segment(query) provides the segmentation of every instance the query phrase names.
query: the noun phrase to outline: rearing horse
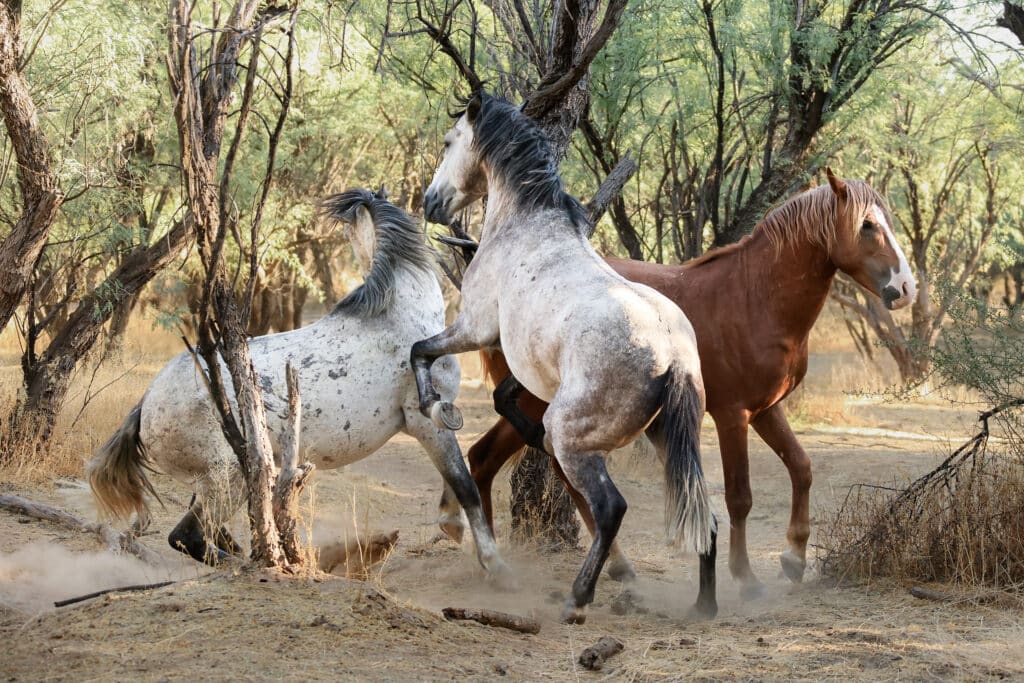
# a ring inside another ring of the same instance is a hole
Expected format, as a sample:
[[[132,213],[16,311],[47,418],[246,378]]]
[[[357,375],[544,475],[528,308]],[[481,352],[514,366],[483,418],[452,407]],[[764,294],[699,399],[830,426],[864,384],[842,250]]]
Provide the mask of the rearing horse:
[[[655,264],[632,260],[608,259],[612,268],[625,278],[654,287],[679,305],[695,327],[707,399],[706,404],[718,431],[725,478],[726,502],[730,517],[730,571],[741,583],[744,597],[756,597],[763,589],[750,567],[746,544],[746,520],[752,505],[746,436],[750,425],[783,461],[791,477],[793,494],[787,548],[780,556],[783,571],[793,581],[801,581],[805,569],[809,524],[810,460],[792,432],[780,402],[801,382],[807,370],[809,333],[826,300],[835,272],[842,270],[894,309],[908,305],[916,298],[916,286],[907,261],[892,232],[890,215],[882,197],[865,182],[838,179],[828,170],[829,185],[804,192],[768,213],[749,237],[679,266]],[[491,483],[502,465],[524,446],[523,431],[531,445],[538,445],[544,436],[535,423],[542,419],[546,405],[535,396],[524,393],[517,398],[508,391],[509,370],[499,352],[483,356],[487,371],[496,383],[495,400],[500,412],[516,422],[502,419],[470,448],[468,456],[488,520],[492,524]],[[613,566],[630,565],[615,545],[610,552]],[[586,508],[579,509],[590,527]]]
[[[412,346],[411,360],[420,389],[420,410],[439,426],[458,429],[463,421],[454,405],[441,399],[431,384],[430,366],[438,356],[500,346],[517,378],[550,405],[544,417],[547,444],[573,488],[581,494],[595,523],[594,540],[562,614],[563,622],[581,623],[627,505],[607,474],[604,459],[607,452],[631,442],[645,429],[663,456],[667,494],[666,521],[669,539],[690,538],[700,555],[700,592],[695,609],[706,616],[717,613],[714,585],[715,527],[700,462],[699,434],[704,398],[694,330],[676,305],[648,287],[632,283],[615,273],[595,252],[586,238],[586,219],[581,205],[564,191],[548,141],[536,124],[510,104],[486,94],[472,95],[453,129],[445,135],[445,155],[424,198],[425,213],[431,221],[448,223],[452,214],[487,194],[488,198],[480,247],[463,279],[461,312],[449,328]]]

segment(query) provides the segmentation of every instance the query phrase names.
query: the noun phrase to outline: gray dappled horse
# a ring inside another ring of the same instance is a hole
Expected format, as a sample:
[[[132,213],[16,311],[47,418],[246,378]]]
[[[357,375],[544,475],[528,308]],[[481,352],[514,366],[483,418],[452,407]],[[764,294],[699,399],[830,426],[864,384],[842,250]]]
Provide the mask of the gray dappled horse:
[[[418,439],[454,494],[450,509],[442,511],[441,527],[451,535],[461,534],[460,505],[466,510],[481,563],[494,579],[511,578],[496,549],[492,533],[481,512],[479,498],[452,431],[438,428],[420,413],[416,384],[408,362],[408,350],[414,342],[444,328],[445,307],[432,256],[412,218],[370,190],[351,190],[325,199],[326,213],[347,226],[365,283],[345,297],[331,313],[311,325],[294,331],[251,339],[251,358],[261,384],[273,446],[277,452],[287,410],[286,361],[298,370],[302,399],[301,457],[324,469],[339,468],[373,454],[399,431]],[[239,551],[222,526],[245,499],[245,484],[236,458],[220,429],[218,417],[192,356],[183,352],[164,367],[114,436],[96,452],[86,471],[97,500],[103,510],[125,517],[136,511],[143,526],[148,522],[147,494],[155,495],[145,470],[153,467],[192,487],[197,495],[189,511],[169,536],[170,545],[203,562]],[[447,356],[439,360],[428,380],[448,401],[456,398],[461,372],[455,358]],[[229,373],[224,372],[227,394],[233,397]]]
[[[627,505],[607,474],[604,456],[647,432],[665,464],[667,534],[672,541],[690,538],[700,555],[701,588],[695,609],[706,616],[717,613],[714,584],[715,528],[700,461],[699,432],[705,404],[694,330],[678,307],[653,289],[627,281],[615,273],[596,253],[587,240],[587,219],[579,202],[564,192],[552,152],[542,131],[514,106],[485,94],[472,95],[453,129],[444,137],[445,154],[423,201],[428,220],[447,223],[455,212],[486,195],[487,203],[480,246],[463,280],[461,311],[453,324],[439,334],[413,345],[411,357],[420,391],[420,409],[440,427],[461,428],[461,413],[432,386],[430,373],[433,362],[444,355],[500,346],[515,377],[531,392],[551,404],[544,418],[548,451],[554,453],[570,483],[584,497],[595,521],[594,541],[561,616],[565,622],[581,623]],[[626,580],[634,575],[628,561],[614,572]]]

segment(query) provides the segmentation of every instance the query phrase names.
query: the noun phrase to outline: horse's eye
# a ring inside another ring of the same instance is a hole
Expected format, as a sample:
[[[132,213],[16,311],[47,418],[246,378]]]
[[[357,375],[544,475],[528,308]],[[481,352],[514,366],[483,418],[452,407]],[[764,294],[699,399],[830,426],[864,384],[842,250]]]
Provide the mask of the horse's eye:
[[[451,143],[447,140],[446,139],[443,143],[444,149],[446,149],[450,148]]]
[[[865,231],[872,231],[875,229],[875,225],[869,221],[865,220],[862,225],[862,230]]]

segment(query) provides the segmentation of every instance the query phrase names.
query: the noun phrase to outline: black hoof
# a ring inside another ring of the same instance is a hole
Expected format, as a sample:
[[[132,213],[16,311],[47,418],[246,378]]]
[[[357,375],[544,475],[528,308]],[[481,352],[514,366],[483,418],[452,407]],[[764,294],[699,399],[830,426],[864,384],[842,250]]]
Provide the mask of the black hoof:
[[[713,619],[717,616],[718,610],[717,602],[703,602],[699,600],[689,611],[688,615],[692,618],[698,620],[709,620]]]
[[[581,608],[576,606],[575,603],[570,601],[563,609],[560,620],[562,624],[571,625],[581,625],[585,623],[586,619],[585,607]]]

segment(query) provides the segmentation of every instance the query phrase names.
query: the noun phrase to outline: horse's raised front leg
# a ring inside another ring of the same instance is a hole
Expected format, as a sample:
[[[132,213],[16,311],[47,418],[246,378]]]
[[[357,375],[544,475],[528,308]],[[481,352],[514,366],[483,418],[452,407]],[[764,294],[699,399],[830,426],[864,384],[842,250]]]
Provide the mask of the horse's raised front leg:
[[[501,558],[491,530],[482,511],[479,494],[466,466],[454,434],[448,429],[438,428],[418,415],[407,409],[406,414],[406,431],[419,441],[466,513],[470,528],[477,548],[478,560],[498,587],[504,589],[515,589],[517,585],[510,569]]]
[[[751,570],[746,541],[746,521],[752,506],[752,495],[750,485],[747,435],[748,431],[748,419],[745,414],[713,416],[719,438],[725,483],[725,496],[730,522],[729,568],[733,577],[741,582],[741,596],[745,599],[753,599],[761,596],[764,591],[763,585]]]
[[[511,374],[498,384],[493,393],[493,399],[496,412],[508,421],[526,444],[543,452],[547,452],[545,446],[545,429],[541,421],[547,404],[528,393],[527,411],[520,406],[519,399],[524,390],[523,385]]]
[[[505,463],[525,445],[519,434],[506,419],[501,419],[470,448],[467,454],[471,475],[480,494],[483,511],[490,527],[494,530],[492,491],[494,479]]]
[[[457,430],[463,427],[463,419],[461,413],[451,402],[443,400],[433,385],[431,374],[431,366],[441,356],[477,350],[489,345],[495,339],[479,336],[461,313],[454,323],[437,335],[413,344],[410,354],[410,362],[417,384],[420,412],[439,428]]]
[[[780,560],[784,573],[793,583],[802,581],[806,565],[806,548],[809,535],[809,496],[812,480],[811,461],[790,428],[781,404],[777,404],[760,415],[751,423],[762,439],[782,460],[790,475],[792,487],[791,517],[787,533],[788,549],[781,554]]]

